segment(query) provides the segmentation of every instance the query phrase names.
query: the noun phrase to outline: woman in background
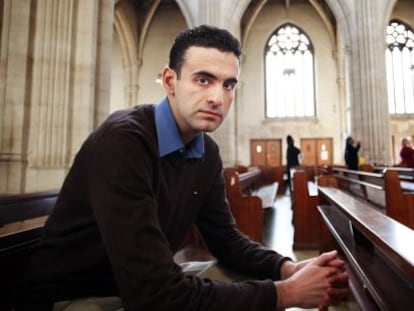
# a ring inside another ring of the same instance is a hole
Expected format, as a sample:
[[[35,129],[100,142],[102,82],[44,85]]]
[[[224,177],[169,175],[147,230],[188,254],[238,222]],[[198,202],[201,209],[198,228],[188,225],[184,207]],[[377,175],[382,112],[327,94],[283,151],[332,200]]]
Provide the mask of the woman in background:
[[[359,167],[358,162],[359,157],[358,154],[360,147],[360,143],[358,140],[355,145],[355,143],[354,139],[350,136],[346,139],[345,153],[344,157],[347,168],[353,170],[358,170]]]
[[[402,145],[400,151],[400,157],[401,159],[399,165],[402,166],[407,167],[414,168],[414,150],[411,145],[410,140],[407,138],[403,138],[401,143]]]

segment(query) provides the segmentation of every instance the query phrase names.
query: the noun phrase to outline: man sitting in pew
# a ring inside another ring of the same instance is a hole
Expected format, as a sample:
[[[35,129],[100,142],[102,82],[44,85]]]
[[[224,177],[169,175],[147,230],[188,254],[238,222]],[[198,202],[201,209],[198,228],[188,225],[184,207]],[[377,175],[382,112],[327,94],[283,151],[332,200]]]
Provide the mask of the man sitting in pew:
[[[248,239],[237,230],[227,204],[221,162],[217,145],[205,132],[214,131],[222,122],[232,103],[240,67],[240,44],[228,31],[208,26],[200,26],[181,33],[176,39],[170,53],[170,63],[162,70],[162,82],[168,96],[156,105],[142,105],[114,113],[88,138],[79,151],[62,187],[56,206],[45,227],[43,238],[35,250],[16,292],[16,310],[61,310],[66,308],[79,309],[88,305],[107,310],[272,310],[294,306],[307,307],[326,306],[337,302],[346,296],[348,289],[340,285],[347,283],[347,274],[343,272],[344,262],[336,258],[336,251],[325,253],[314,259],[295,262]],[[221,265],[257,280],[231,283],[186,274],[174,261],[173,256],[188,231],[195,222],[210,251]]]

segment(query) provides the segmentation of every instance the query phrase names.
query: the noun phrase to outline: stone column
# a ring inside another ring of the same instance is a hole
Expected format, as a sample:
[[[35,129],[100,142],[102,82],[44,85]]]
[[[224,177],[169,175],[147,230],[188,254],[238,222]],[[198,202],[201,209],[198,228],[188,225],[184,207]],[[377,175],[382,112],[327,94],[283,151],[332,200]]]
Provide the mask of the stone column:
[[[24,173],[27,163],[27,148],[24,146],[27,141],[26,134],[25,121],[27,121],[27,110],[25,110],[25,105],[28,88],[26,76],[29,60],[27,56],[29,48],[30,18],[32,1],[22,1],[4,0],[1,7],[2,9],[1,27],[0,60],[0,193],[17,193],[21,192],[24,185]]]
[[[114,0],[105,0],[103,1],[99,1],[98,18],[97,50],[97,61],[95,99],[95,113],[94,128],[100,125],[104,119],[108,116],[110,109],[111,70],[112,58],[112,45],[114,21]]]
[[[143,52],[139,49],[138,44],[139,39],[137,34],[135,34],[129,24],[128,12],[131,9],[127,6],[118,5],[115,10],[114,15],[114,30],[118,38],[122,51],[124,76],[125,76],[124,86],[125,102],[125,107],[131,107],[137,104],[138,93],[139,89],[138,78],[142,62],[142,58],[138,55]]]
[[[38,1],[34,11],[34,30],[32,34],[33,42],[32,48],[29,52],[33,64],[27,79],[30,84],[30,95],[28,103],[30,114],[26,124],[28,128],[29,170],[32,170],[31,178],[36,178],[34,171],[62,167],[66,164],[68,139],[68,115],[70,111],[71,100],[70,95],[71,65],[72,51],[76,48],[71,40],[73,35],[72,26],[75,22],[73,17],[75,9],[74,1],[62,1],[44,0]]]
[[[112,43],[113,12],[114,6],[113,0],[54,0],[22,1],[6,0],[1,7],[2,11],[0,62],[0,95],[2,99],[0,105],[0,193],[15,193],[51,189],[60,185],[73,158],[85,138],[101,121],[109,110],[110,71]]]
[[[355,22],[351,36],[349,62],[349,70],[351,119],[351,135],[360,140],[362,145],[360,155],[364,156],[368,163],[390,164],[391,160],[390,136],[386,78],[385,55],[385,31],[387,23],[384,17],[388,4],[388,0],[361,0],[354,3]]]

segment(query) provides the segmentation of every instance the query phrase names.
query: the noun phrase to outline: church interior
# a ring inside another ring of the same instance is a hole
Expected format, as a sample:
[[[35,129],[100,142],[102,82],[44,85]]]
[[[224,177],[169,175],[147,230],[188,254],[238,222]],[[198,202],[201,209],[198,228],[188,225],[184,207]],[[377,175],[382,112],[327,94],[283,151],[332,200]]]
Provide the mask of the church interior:
[[[59,190],[83,141],[113,112],[145,103],[158,103],[166,95],[160,80],[162,69],[168,62],[169,48],[177,34],[196,25],[209,24],[229,30],[241,43],[240,77],[231,108],[223,124],[211,135],[220,148],[230,205],[245,205],[242,197],[256,196],[262,199],[261,207],[249,206],[249,216],[231,209],[242,227],[258,241],[298,259],[308,258],[333,245],[343,249],[343,255],[356,265],[356,279],[362,280],[360,292],[370,292],[369,302],[359,296],[344,310],[370,310],[373,305],[383,310],[396,303],[403,306],[409,295],[414,294],[414,253],[399,246],[414,237],[414,167],[401,167],[400,151],[402,139],[414,140],[414,0],[92,0],[88,1],[72,0],[0,0],[0,206],[9,204],[8,198]],[[381,254],[372,265],[376,267],[395,265],[398,273],[387,270],[383,275],[394,280],[395,290],[388,294],[383,293],[384,280],[378,280],[364,261],[368,255],[344,238],[340,220],[350,224],[352,238],[363,234],[362,243],[374,253]],[[195,230],[188,239],[190,247],[184,248],[175,258],[179,261],[212,259]],[[360,170],[353,173],[346,169],[344,155],[346,140],[350,136],[360,144],[358,159]],[[300,151],[300,166],[288,172],[286,138],[290,134]],[[359,204],[372,205],[381,212],[370,217],[379,221],[368,221],[353,207]],[[346,200],[331,189],[332,185],[346,189]],[[335,206],[344,213],[332,215],[326,206]],[[27,224],[26,220],[14,225],[13,230],[23,230]],[[317,230],[317,223],[327,223],[324,233]],[[0,239],[7,234],[0,221]],[[270,194],[270,204],[263,203]],[[286,175],[291,173],[290,185]],[[389,205],[398,206],[394,212]]]
[[[242,53],[240,81],[232,107],[223,125],[212,135],[219,145],[224,165],[250,165],[252,161],[251,149],[257,141],[274,142],[278,150],[275,161],[281,165],[286,164],[285,137],[290,134],[306,153],[303,160],[305,165],[342,164],[346,138],[349,134],[361,142],[360,155],[364,162],[385,165],[398,164],[401,138],[413,136],[413,53],[414,3],[409,0],[356,1],[348,0],[309,1],[305,0],[231,1],[152,1],[114,0],[94,1],[6,1],[2,2],[1,47],[2,89],[0,135],[0,193],[20,193],[58,188],[84,138],[113,111],[143,103],[158,102],[165,94],[157,80],[168,58],[168,46],[179,32],[194,25],[211,24],[226,28],[238,37],[242,45]],[[272,49],[277,50],[279,33],[293,28],[304,41],[303,60],[309,57],[308,65],[285,61],[278,67]],[[394,73],[401,75],[394,81],[389,81],[393,75],[389,67],[403,54],[407,56]],[[400,37],[390,27],[393,20],[404,30]],[[305,71],[307,65],[310,71],[307,80],[301,80],[297,73]],[[390,92],[392,83],[397,81],[394,94]],[[286,85],[280,86],[276,79],[282,79]]]

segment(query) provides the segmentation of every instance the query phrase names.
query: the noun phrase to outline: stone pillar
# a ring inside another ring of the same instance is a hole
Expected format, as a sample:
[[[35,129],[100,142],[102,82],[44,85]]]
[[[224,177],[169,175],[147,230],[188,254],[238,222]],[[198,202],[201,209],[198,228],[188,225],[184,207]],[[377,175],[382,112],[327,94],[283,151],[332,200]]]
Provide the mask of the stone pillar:
[[[87,136],[94,128],[96,122],[95,117],[96,109],[95,105],[96,101],[96,86],[97,58],[96,60],[98,40],[99,0],[91,0],[87,1],[77,1],[76,13],[76,21],[72,26],[75,35],[72,43],[74,46],[72,72],[72,80],[70,85],[72,94],[69,120],[70,124],[69,141],[70,139],[70,147],[68,155],[70,162]]]
[[[114,21],[114,0],[105,0],[103,1],[99,1],[98,18],[97,50],[97,61],[95,99],[95,115],[94,128],[97,128],[108,115],[110,111],[110,100],[111,78],[112,50],[112,45]]]
[[[138,103],[138,94],[139,90],[138,77],[142,63],[142,59],[139,54],[143,52],[139,47],[139,39],[137,34],[133,32],[132,28],[129,24],[129,11],[132,9],[123,2],[115,8],[114,21],[113,27],[120,44],[122,51],[124,76],[125,78],[124,83],[125,107],[132,107]]]
[[[0,62],[0,94],[2,98],[0,104],[0,193],[16,193],[49,189],[59,187],[72,160],[85,138],[107,114],[109,109],[110,73],[114,0],[54,0],[22,1],[6,0],[1,7],[2,11]]]
[[[0,193],[17,193],[21,192],[24,186],[24,173],[27,163],[27,143],[25,123],[27,120],[27,110],[25,110],[26,97],[28,93],[28,88],[26,77],[29,60],[27,56],[29,48],[30,18],[32,1],[22,1],[4,0],[1,7],[2,11],[1,25],[0,62]]]
[[[360,140],[362,145],[360,155],[364,156],[368,163],[391,164],[391,148],[387,92],[385,58],[385,33],[386,21],[384,17],[388,4],[388,0],[361,0],[354,3],[355,23],[351,34],[352,40],[350,44],[351,50],[349,57],[349,69],[351,120],[351,135]]]
[[[70,96],[71,66],[72,51],[76,48],[71,40],[73,35],[72,26],[75,22],[73,16],[75,9],[74,1],[63,1],[43,0],[37,2],[36,8],[33,12],[35,16],[32,51],[29,51],[32,62],[31,72],[27,77],[30,88],[30,99],[28,103],[30,107],[30,117],[27,121],[28,131],[29,166],[32,171],[50,168],[56,168],[64,166],[67,161],[68,133],[69,125],[68,115],[70,111],[71,100]]]

